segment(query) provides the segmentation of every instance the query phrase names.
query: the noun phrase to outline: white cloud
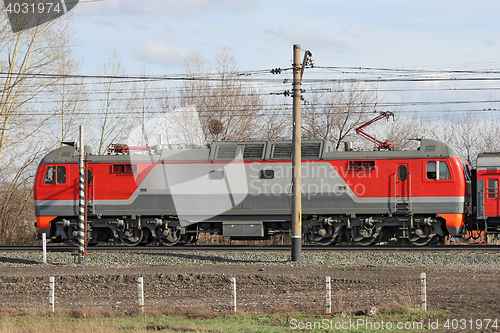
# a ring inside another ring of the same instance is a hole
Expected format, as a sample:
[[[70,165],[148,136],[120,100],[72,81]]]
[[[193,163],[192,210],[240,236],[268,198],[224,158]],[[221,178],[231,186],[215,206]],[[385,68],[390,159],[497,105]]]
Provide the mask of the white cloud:
[[[264,33],[275,38],[282,40],[286,40],[290,44],[298,43],[302,45],[307,45],[308,49],[316,50],[327,49],[332,49],[338,53],[346,53],[352,51],[351,45],[345,40],[333,38],[334,33],[328,33],[321,30],[297,29],[289,27],[283,27],[277,30],[271,29],[264,30]]]
[[[142,42],[139,48],[134,49],[132,53],[134,58],[139,59],[137,60],[145,61],[169,67],[177,67],[181,65],[184,58],[186,54],[184,50],[176,46],[171,47],[164,44],[155,40],[148,40],[143,42]]]
[[[237,14],[242,14],[256,7],[258,1],[254,0],[243,1],[225,0],[144,0],[139,1],[125,0],[105,0],[107,1],[89,2],[81,2],[74,10],[80,14],[105,15],[166,15],[172,17],[184,17],[193,15],[200,12],[215,12],[228,11]]]

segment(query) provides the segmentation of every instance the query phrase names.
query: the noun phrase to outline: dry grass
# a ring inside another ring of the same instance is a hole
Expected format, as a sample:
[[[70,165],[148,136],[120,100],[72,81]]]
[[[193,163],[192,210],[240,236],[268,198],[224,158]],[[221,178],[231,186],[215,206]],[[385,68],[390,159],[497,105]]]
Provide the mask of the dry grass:
[[[269,240],[231,240],[227,237],[223,237],[222,235],[215,235],[213,234],[201,233],[198,238],[197,244],[202,245],[285,245],[290,244],[291,240],[291,235],[287,234],[279,234],[271,236]]]

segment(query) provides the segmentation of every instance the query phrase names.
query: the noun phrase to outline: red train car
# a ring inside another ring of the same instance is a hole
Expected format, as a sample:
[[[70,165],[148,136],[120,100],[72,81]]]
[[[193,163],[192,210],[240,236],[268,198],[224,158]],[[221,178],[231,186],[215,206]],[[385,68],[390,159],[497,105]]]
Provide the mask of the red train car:
[[[499,234],[500,232],[500,199],[499,192],[500,170],[500,153],[497,152],[493,153],[485,153],[479,154],[477,159],[476,180],[476,208],[477,224],[476,228],[484,230],[488,233]]]

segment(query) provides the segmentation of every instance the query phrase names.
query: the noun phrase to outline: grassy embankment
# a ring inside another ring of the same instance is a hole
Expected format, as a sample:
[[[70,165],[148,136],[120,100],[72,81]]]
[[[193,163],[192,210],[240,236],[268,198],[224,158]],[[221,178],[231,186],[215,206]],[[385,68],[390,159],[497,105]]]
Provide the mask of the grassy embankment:
[[[136,314],[119,314],[107,311],[79,310],[62,310],[51,313],[29,310],[23,311],[8,309],[0,309],[0,332],[10,333],[19,332],[39,333],[46,332],[54,333],[71,332],[88,333],[103,332],[211,332],[285,332],[296,331],[375,332],[395,332],[397,323],[422,323],[423,327],[416,326],[415,329],[403,330],[407,332],[416,332],[428,329],[429,321],[439,320],[441,330],[445,315],[441,312],[424,312],[417,308],[407,308],[399,306],[380,309],[375,316],[355,315],[340,317],[339,314],[333,315],[313,314],[288,314],[284,313],[266,314],[239,314],[213,315],[201,309],[188,310],[183,313],[163,315],[159,313],[143,316]],[[392,329],[381,329],[380,325],[386,328],[389,322],[393,325]],[[368,321],[373,326],[372,330],[368,329]]]

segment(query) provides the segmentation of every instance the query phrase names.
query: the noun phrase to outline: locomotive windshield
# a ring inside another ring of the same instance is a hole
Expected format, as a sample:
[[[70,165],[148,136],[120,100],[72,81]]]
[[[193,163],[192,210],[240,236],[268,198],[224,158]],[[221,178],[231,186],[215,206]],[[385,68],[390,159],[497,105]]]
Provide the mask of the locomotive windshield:
[[[427,178],[430,179],[436,180],[437,179],[443,180],[444,179],[451,179],[451,176],[449,168],[446,162],[444,161],[430,161],[428,162],[427,163]]]

